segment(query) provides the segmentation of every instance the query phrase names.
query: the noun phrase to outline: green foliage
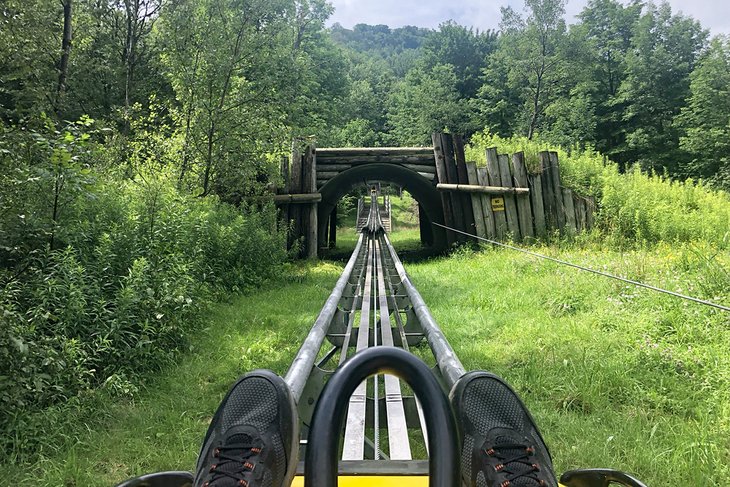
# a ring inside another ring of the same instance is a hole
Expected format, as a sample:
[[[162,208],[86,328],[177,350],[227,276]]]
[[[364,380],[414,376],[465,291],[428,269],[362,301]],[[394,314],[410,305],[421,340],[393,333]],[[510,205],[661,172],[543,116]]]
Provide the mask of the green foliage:
[[[106,149],[99,143],[88,119],[60,130],[15,131],[4,127],[0,160],[5,180],[0,195],[0,363],[0,428],[3,432],[2,458],[30,458],[43,441],[43,425],[30,418],[29,413],[66,403],[72,404],[90,390],[101,387],[113,393],[134,393],[141,376],[169,364],[189,346],[190,336],[199,328],[201,313],[214,299],[229,293],[251,290],[276,273],[285,256],[283,236],[275,230],[275,211],[272,207],[239,209],[212,198],[198,198],[180,193],[166,171],[149,171],[138,181],[117,179],[112,172],[93,167],[96,158],[104,158]],[[134,157],[141,161],[144,152],[135,152]]]
[[[715,38],[691,75],[690,98],[677,119],[677,123],[684,134],[680,140],[680,147],[689,154],[690,160],[681,170],[685,175],[708,178],[718,186],[730,191],[730,39]]]
[[[462,99],[474,98],[481,84],[481,72],[486,66],[487,59],[497,46],[497,36],[495,32],[489,31],[481,32],[459,25],[451,20],[439,25],[439,30],[434,32],[426,38],[423,47],[423,63],[429,67],[449,64],[453,66],[455,75],[457,79],[457,89]]]
[[[638,163],[645,169],[667,170],[676,174],[681,156],[677,151],[679,136],[673,122],[689,95],[689,76],[693,69],[700,50],[706,41],[707,33],[696,20],[679,15],[673,15],[668,4],[664,3],[658,7],[649,4],[646,11],[637,22],[631,46],[625,60],[626,77],[623,81],[617,95],[618,101],[625,105],[622,117],[624,124],[622,131],[623,142],[616,150],[616,160],[621,163]]]
[[[603,174],[602,198],[600,202],[600,224],[609,237],[625,239],[625,242],[653,243],[661,241],[668,242],[705,242],[724,249],[730,247],[730,197],[724,192],[713,191],[701,183],[672,181],[662,176],[644,174],[636,166],[626,174],[608,170]]]
[[[470,124],[471,118],[465,101],[459,98],[457,87],[457,79],[452,65],[438,65],[429,70],[415,69],[410,71],[404,80],[396,85],[391,95],[388,121],[392,128],[391,135],[395,143],[401,145],[419,145],[428,144],[431,134],[435,131],[447,131],[464,132]]]
[[[507,120],[500,121],[500,125],[507,125],[512,133],[525,134],[531,140],[543,121],[546,108],[554,102],[567,75],[566,58],[561,51],[565,43],[566,27],[564,19],[564,0],[526,0],[527,17],[523,18],[510,7],[502,8],[501,28],[503,33],[499,40],[498,48],[490,60],[490,64],[485,71],[485,83],[480,92],[483,103],[489,106],[499,104],[500,99],[513,99],[517,102],[505,116]],[[491,87],[492,80],[505,83],[505,86]],[[487,108],[487,115],[493,109]]]

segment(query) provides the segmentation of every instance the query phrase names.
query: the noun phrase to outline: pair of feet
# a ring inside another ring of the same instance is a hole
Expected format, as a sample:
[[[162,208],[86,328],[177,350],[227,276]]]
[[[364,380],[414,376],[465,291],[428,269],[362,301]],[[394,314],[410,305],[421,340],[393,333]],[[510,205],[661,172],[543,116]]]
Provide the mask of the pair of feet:
[[[212,421],[205,438],[196,470],[194,487],[289,487],[295,472],[299,439],[297,410],[288,388],[283,380],[271,371],[259,370],[245,375],[236,382],[222,402]],[[461,378],[450,393],[463,441],[461,460],[463,482],[470,487],[557,487],[549,452],[529,412],[512,388],[498,376],[484,372],[471,372]]]

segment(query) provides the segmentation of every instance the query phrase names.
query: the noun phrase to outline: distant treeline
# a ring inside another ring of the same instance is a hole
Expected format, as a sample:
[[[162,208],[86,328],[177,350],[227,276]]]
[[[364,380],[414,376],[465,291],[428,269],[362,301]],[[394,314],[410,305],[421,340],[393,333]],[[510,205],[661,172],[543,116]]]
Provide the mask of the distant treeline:
[[[430,131],[443,129],[470,134],[486,127],[497,136],[539,136],[562,147],[593,147],[625,168],[634,164],[679,178],[704,178],[719,187],[730,188],[730,40],[722,37],[709,38],[709,33],[693,18],[673,13],[669,5],[635,1],[626,4],[615,0],[591,0],[578,16],[578,23],[566,26],[563,0],[530,0],[522,13],[504,7],[499,31],[480,31],[448,21],[435,30],[406,27],[396,29],[358,24],[351,30],[336,24],[331,29],[331,38],[342,47],[349,60],[349,93],[343,104],[347,115],[337,142],[358,145],[427,143]]]

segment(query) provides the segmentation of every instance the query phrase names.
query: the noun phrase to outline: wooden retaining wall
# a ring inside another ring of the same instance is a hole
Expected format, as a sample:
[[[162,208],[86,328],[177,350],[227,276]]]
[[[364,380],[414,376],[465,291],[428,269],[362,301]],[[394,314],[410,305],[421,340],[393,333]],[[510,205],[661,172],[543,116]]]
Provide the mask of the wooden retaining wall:
[[[591,228],[593,224],[596,205],[594,198],[582,196],[561,185],[558,156],[556,152],[543,152],[539,154],[540,164],[537,172],[529,173],[523,152],[510,155],[498,153],[498,148],[487,148],[486,153],[486,167],[477,167],[476,163],[465,161],[462,137],[458,135],[437,133],[432,136],[437,177],[437,188],[441,191],[445,225],[476,236],[498,240],[513,239],[517,241],[542,238],[555,231],[565,235],[573,235]],[[456,232],[446,231],[449,244],[469,238]]]
[[[297,140],[292,145],[291,157],[281,159],[281,183],[274,198],[289,229],[288,248],[299,245],[301,258],[317,258],[319,247],[336,246],[336,208],[329,217],[329,224],[318,229],[318,205],[322,197],[319,188],[342,171],[359,164],[378,163],[397,164],[412,170],[416,176],[423,178],[438,188],[444,213],[444,224],[461,232],[446,231],[447,245],[472,240],[468,235],[497,240],[512,239],[516,241],[544,238],[555,232],[565,235],[573,235],[593,227],[596,204],[594,198],[582,196],[563,186],[560,177],[558,155],[554,152],[540,152],[538,170],[530,173],[523,153],[500,154],[497,147],[486,149],[486,164],[483,168],[466,160],[463,139],[458,135],[435,133],[432,137],[434,159],[430,159],[430,148],[323,149],[318,167],[318,152],[312,142]],[[433,230],[419,207],[422,242],[433,243]]]

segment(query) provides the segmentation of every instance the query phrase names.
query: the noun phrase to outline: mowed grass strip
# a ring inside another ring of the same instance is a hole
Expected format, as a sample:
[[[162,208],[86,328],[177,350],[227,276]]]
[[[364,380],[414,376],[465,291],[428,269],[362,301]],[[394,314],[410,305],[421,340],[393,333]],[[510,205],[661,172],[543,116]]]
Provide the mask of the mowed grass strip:
[[[408,266],[408,271],[466,368],[491,370],[506,378],[520,393],[542,429],[559,473],[572,468],[609,467],[632,472],[650,486],[703,485],[730,485],[730,314],[508,251],[486,249],[480,253],[464,252],[451,258]],[[681,250],[664,245],[653,250],[622,253],[597,249],[559,251],[539,247],[536,251],[720,301],[727,306],[730,299],[730,280],[722,278],[730,263],[727,252],[710,263],[693,248]]]
[[[540,426],[552,451],[558,473],[573,468],[608,466],[632,472],[651,486],[702,485],[730,485],[730,331],[730,315],[509,251],[483,249],[479,252],[461,251],[451,257],[407,265],[409,273],[467,369],[487,369],[504,376],[522,396]],[[211,324],[179,366],[156,379],[134,400],[109,400],[99,418],[69,435],[77,440],[65,451],[50,454],[33,467],[10,468],[0,481],[3,485],[107,486],[137,474],[166,469],[192,469],[209,420],[228,387],[242,371],[268,367],[283,375],[340,273],[341,264],[294,265],[287,280],[221,307],[211,314]],[[708,260],[709,250],[690,246],[679,249],[664,245],[648,251],[617,252],[590,246],[582,249],[537,247],[537,251],[729,304],[730,282],[726,277],[730,259],[727,251]],[[422,346],[413,350],[420,356],[429,356]]]

